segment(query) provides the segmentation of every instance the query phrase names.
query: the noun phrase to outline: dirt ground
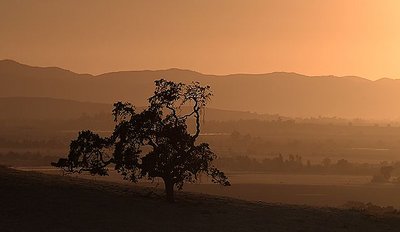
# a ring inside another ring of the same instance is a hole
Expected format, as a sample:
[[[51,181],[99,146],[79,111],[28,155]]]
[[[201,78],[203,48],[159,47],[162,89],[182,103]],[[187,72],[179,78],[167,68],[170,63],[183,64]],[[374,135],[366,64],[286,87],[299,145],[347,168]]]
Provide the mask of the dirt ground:
[[[288,205],[260,203],[238,200],[231,198],[200,194],[181,192],[177,194],[177,202],[172,204],[164,201],[162,191],[155,189],[151,189],[118,183],[104,182],[30,172],[19,171],[0,167],[0,231],[64,231],[72,232],[85,231],[219,231],[365,231],[400,231],[400,217],[393,215],[387,215],[373,216],[349,210]]]

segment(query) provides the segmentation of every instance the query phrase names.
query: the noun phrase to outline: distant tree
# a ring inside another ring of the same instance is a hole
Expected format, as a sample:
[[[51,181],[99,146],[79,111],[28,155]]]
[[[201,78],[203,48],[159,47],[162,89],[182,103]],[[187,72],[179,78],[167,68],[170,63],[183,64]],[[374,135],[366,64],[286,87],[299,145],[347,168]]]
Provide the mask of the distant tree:
[[[235,141],[239,140],[241,135],[238,131],[234,130],[231,134],[231,139],[233,139]]]
[[[341,159],[337,161],[336,166],[341,169],[345,169],[350,167],[351,165],[348,160],[344,159]]]
[[[182,189],[184,182],[195,182],[202,173],[212,177],[212,181],[226,186],[230,184],[225,174],[211,164],[216,157],[207,143],[195,143],[200,133],[200,111],[206,104],[212,95],[209,86],[202,86],[197,82],[188,85],[169,81],[162,79],[155,81],[155,94],[149,98],[149,106],[141,112],[136,112],[134,106],[129,103],[118,102],[114,104],[113,114],[116,125],[112,136],[104,138],[91,131],[81,131],[76,139],[71,142],[68,158],[61,158],[54,166],[59,167],[69,172],[82,172],[87,171],[94,175],[108,175],[108,165],[114,165],[115,169],[127,179],[134,182],[142,178],[150,179],[161,178],[165,185],[166,196],[168,201],[174,201],[174,188]],[[195,129],[189,134],[187,120],[194,120]]]
[[[331,160],[328,158],[324,158],[321,163],[323,167],[329,167],[331,164]]]
[[[389,182],[393,172],[394,168],[393,166],[382,166],[380,169],[380,173],[373,176],[372,180],[370,181],[375,182]]]
[[[390,181],[388,180],[390,179],[394,168],[392,167],[394,166],[385,166],[381,167],[380,171],[382,176],[384,177],[386,181]]]

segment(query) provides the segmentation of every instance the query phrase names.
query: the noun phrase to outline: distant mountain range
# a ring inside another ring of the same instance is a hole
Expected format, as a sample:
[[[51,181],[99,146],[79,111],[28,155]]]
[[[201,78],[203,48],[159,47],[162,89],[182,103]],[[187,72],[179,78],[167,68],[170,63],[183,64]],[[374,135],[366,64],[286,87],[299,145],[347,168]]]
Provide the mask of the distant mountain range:
[[[153,71],[126,71],[107,73],[99,75],[77,74],[57,67],[34,67],[22,64],[9,60],[1,60],[0,65],[0,97],[12,97],[16,102],[17,97],[34,98],[52,102],[49,98],[74,100],[81,102],[73,107],[85,109],[92,107],[104,111],[114,102],[119,100],[129,101],[138,106],[146,106],[147,98],[153,93],[153,81],[162,78],[170,80],[184,82],[199,81],[212,87],[214,95],[209,107],[234,111],[244,111],[257,112],[263,114],[278,114],[291,117],[332,116],[347,118],[357,118],[396,119],[400,118],[400,80],[384,79],[373,81],[358,77],[343,77],[325,76],[311,77],[298,74],[281,72],[265,74],[237,74],[221,76],[213,75],[207,75],[187,70],[173,69]],[[5,110],[4,106],[6,99],[1,99],[0,103],[1,111]],[[108,104],[90,104],[82,102],[96,102]],[[64,101],[67,106],[72,102]],[[46,107],[47,103],[43,105],[36,107]]]

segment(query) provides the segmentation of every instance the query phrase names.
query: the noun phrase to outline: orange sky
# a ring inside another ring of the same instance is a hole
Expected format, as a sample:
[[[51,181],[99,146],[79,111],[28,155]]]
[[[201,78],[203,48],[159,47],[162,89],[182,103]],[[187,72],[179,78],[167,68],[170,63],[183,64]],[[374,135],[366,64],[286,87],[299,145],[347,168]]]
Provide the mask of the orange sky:
[[[261,73],[277,71],[288,71],[311,75],[357,75],[372,79],[384,77],[400,78],[400,1],[370,0],[249,0],[155,1],[45,0],[0,0],[0,59],[13,59],[23,63],[42,66],[60,66],[78,72],[98,73],[121,70],[161,69],[173,67],[184,68],[206,73],[218,74],[241,73]]]

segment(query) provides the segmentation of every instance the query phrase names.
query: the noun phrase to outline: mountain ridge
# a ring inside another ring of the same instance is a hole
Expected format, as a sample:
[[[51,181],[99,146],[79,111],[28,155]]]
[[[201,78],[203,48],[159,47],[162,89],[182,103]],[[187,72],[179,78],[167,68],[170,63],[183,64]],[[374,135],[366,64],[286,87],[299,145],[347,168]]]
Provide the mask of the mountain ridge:
[[[362,77],[350,75],[341,76],[329,75],[305,75],[300,73],[294,72],[277,71],[273,72],[259,73],[243,73],[221,74],[212,74],[204,73],[188,69],[177,68],[157,69],[130,70],[125,70],[113,71],[97,74],[96,75],[88,73],[81,73],[77,72],[67,69],[55,66],[37,66],[25,64],[19,62],[11,59],[2,59],[0,62],[0,66],[6,64],[18,65],[22,67],[27,67],[35,69],[55,69],[61,71],[72,73],[78,75],[83,75],[92,77],[96,78],[97,77],[101,77],[121,73],[132,73],[155,72],[167,72],[171,71],[186,72],[192,73],[205,76],[222,77],[232,77],[245,75],[249,76],[258,77],[262,77],[268,75],[281,74],[297,76],[315,78],[349,78],[360,79],[368,81],[375,82],[383,79],[392,80],[400,80],[400,79],[396,79],[384,77],[374,80],[372,80]]]
[[[330,76],[308,76],[295,73],[277,72],[262,74],[241,74],[219,75],[204,74],[193,71],[174,68],[162,70],[123,71],[106,73],[97,75],[85,74],[78,74],[61,68],[51,67],[46,68],[29,66],[10,60],[2,60],[0,64],[0,97],[47,97],[87,102],[110,103],[118,101],[129,101],[136,105],[146,105],[148,96],[153,93],[154,80],[163,78],[174,81],[185,82],[199,81],[212,87],[214,95],[209,106],[213,108],[237,111],[248,111],[263,114],[277,114],[289,117],[329,117],[379,119],[400,119],[400,108],[393,99],[400,99],[400,82],[395,79],[384,78],[373,81],[361,77],[349,76],[340,77]]]

